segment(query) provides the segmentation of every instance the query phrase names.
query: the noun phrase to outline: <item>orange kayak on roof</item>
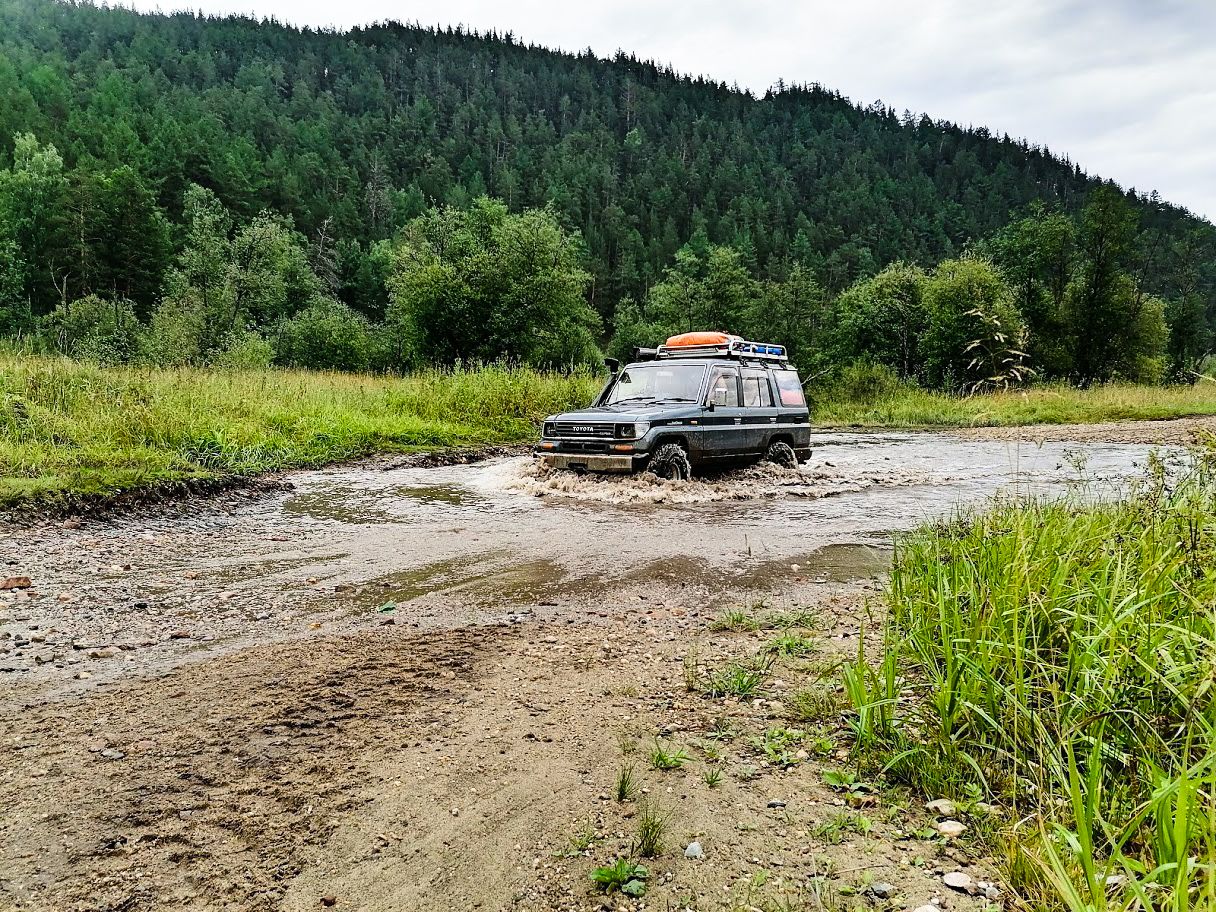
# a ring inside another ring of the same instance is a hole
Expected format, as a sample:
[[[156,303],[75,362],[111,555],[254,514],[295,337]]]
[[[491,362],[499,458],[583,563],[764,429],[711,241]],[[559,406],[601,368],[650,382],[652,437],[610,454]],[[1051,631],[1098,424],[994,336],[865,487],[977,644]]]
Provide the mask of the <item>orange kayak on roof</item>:
[[[665,344],[670,347],[697,345],[726,345],[733,337],[727,333],[708,331],[690,332],[669,337]]]

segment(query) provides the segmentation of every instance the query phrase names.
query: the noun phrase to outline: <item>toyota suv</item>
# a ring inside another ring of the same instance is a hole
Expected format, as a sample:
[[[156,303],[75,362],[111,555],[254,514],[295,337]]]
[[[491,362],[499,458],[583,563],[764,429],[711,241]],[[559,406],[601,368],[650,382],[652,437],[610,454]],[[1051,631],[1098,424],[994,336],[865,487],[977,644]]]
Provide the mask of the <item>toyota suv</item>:
[[[665,479],[689,479],[694,469],[768,460],[793,469],[811,456],[809,412],[801,382],[783,346],[751,342],[721,333],[690,333],[671,338],[655,349],[638,349],[637,360],[621,369],[615,360],[606,362],[613,374],[593,404],[585,410],[551,416],[544,421],[541,440],[535,451],[546,466],[576,471],[623,472],[649,471]]]

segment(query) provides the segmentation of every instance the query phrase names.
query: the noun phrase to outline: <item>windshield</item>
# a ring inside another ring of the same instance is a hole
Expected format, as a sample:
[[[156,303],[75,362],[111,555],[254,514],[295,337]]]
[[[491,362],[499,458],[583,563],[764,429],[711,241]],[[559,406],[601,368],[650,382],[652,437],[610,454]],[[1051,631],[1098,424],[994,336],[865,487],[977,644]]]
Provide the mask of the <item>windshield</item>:
[[[629,367],[622,372],[606,400],[606,404],[637,400],[676,401],[697,401],[705,371],[705,365],[685,364],[656,364]]]

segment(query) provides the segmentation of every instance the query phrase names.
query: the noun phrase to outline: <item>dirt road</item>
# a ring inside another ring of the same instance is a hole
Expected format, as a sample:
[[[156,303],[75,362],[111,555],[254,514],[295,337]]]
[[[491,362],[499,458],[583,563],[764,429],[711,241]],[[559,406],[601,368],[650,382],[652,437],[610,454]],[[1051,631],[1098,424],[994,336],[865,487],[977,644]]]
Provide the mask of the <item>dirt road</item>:
[[[31,577],[31,587],[4,591],[0,605],[0,909],[380,909],[817,908],[845,904],[982,908],[986,898],[944,887],[940,875],[963,870],[983,884],[992,872],[966,845],[934,831],[935,818],[900,792],[828,787],[822,773],[841,768],[847,742],[835,663],[857,650],[893,533],[1003,490],[1062,493],[1084,476],[1091,492],[1114,491],[1146,458],[1146,445],[982,442],[940,435],[830,435],[818,439],[813,464],[801,473],[761,468],[688,484],[541,475],[526,458],[438,468],[345,468],[295,475],[291,489],[250,499],[237,495],[120,519],[5,532],[7,573]],[[588,872],[631,852],[647,809],[669,819],[644,900],[594,893]],[[707,697],[703,682],[764,656],[762,679],[753,693]],[[639,793],[618,803],[613,784],[623,767],[633,769]],[[728,610],[745,611],[752,621],[717,630],[712,622]],[[669,771],[651,766],[656,745],[676,763]],[[694,841],[704,857],[685,857]]]

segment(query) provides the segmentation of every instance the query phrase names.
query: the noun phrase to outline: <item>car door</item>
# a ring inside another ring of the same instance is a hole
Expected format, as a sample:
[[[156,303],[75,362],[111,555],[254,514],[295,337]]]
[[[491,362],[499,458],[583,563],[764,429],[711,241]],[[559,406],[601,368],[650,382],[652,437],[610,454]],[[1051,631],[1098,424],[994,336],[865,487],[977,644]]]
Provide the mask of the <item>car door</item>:
[[[745,420],[746,413],[740,403],[739,372],[734,364],[712,365],[710,370],[706,397],[701,418],[702,458],[709,459],[737,456],[747,451]]]
[[[742,403],[745,414],[744,423],[746,430],[745,445],[749,454],[762,454],[766,451],[777,424],[780,412],[775,403],[769,371],[761,368],[744,368],[741,375],[742,391]]]

